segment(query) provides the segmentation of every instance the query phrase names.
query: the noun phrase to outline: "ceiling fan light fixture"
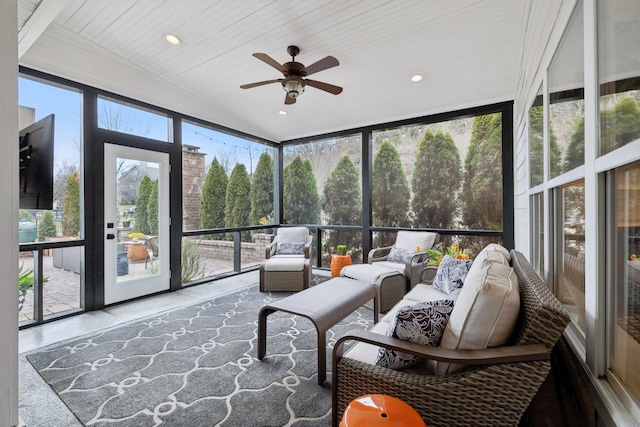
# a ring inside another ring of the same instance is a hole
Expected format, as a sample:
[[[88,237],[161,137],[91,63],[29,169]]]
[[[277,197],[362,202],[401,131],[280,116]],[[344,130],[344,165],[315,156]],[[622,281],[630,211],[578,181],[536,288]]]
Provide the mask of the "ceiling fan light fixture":
[[[280,110],[278,113],[278,114],[283,115],[283,116],[288,114],[288,112],[284,110]]]
[[[411,77],[411,81],[415,83],[419,82],[423,80],[423,76],[419,74],[416,74]]]
[[[283,83],[284,90],[287,92],[288,96],[295,99],[304,92],[305,85],[301,78],[288,78]]]

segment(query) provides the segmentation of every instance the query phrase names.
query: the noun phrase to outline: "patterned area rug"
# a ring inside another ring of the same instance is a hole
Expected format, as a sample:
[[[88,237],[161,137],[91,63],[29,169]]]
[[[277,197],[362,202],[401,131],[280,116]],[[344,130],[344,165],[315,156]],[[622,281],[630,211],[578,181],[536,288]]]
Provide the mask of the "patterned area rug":
[[[259,293],[257,284],[247,289],[201,304],[172,311],[92,335],[71,340],[30,354],[26,357],[82,423],[88,426],[325,426],[330,424],[331,401],[330,384],[317,385],[317,362],[316,333],[310,321],[305,318],[277,312],[269,316],[266,357],[262,361],[256,360],[258,312],[263,305],[291,293]],[[373,315],[370,309],[361,308],[328,331],[327,342],[331,348],[336,339],[350,329],[372,326]],[[327,368],[331,368],[329,350]]]

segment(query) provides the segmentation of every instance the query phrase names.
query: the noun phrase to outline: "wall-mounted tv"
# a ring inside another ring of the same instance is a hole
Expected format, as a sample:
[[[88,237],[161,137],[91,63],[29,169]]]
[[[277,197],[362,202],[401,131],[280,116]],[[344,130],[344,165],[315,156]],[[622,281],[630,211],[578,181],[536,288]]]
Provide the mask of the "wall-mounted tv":
[[[19,203],[20,209],[30,209],[53,210],[53,168],[54,146],[54,115],[52,114],[22,129],[19,134],[19,170],[20,174]]]

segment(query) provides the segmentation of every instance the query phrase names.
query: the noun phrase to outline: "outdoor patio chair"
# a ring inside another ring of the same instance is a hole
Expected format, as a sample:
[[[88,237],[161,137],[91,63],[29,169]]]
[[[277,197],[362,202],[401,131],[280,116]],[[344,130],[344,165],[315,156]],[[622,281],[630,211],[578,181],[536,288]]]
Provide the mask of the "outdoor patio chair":
[[[260,292],[275,291],[299,291],[309,287],[311,275],[311,266],[310,253],[312,238],[307,227],[284,227],[278,229],[277,234],[274,239],[266,248],[265,258],[260,265]]]
[[[438,245],[440,238],[439,233],[403,230],[398,231],[395,244],[391,246],[372,249],[368,255],[368,263],[395,270],[403,274],[405,278],[408,291],[421,281],[421,272],[424,267],[424,262],[426,258],[426,250],[434,248]]]

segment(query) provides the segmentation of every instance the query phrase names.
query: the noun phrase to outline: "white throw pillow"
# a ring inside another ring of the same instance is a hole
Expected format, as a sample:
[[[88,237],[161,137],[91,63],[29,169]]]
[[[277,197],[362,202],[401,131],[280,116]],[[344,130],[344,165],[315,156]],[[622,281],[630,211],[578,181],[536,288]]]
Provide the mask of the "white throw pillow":
[[[511,266],[485,260],[481,268],[471,269],[467,275],[444,333],[440,347],[448,349],[482,349],[504,345],[508,342],[517,321],[520,307],[520,301],[517,277]],[[436,369],[437,375],[462,369],[465,366],[438,362]]]
[[[449,294],[455,290],[461,288],[472,264],[472,260],[459,260],[448,255],[445,255],[439,265],[432,286],[436,289],[446,294]]]
[[[414,255],[416,254],[416,250],[411,250],[399,248],[395,247],[391,249],[387,258],[387,261],[396,263],[405,264],[409,263]]]
[[[284,242],[282,243],[278,243],[276,249],[276,255],[304,255],[304,250],[305,242]]]
[[[431,346],[438,346],[454,305],[454,300],[445,300],[423,302],[399,308],[389,326],[387,335],[403,340]],[[400,369],[415,365],[420,362],[422,358],[405,353],[380,347],[376,361],[378,366],[394,369]]]

